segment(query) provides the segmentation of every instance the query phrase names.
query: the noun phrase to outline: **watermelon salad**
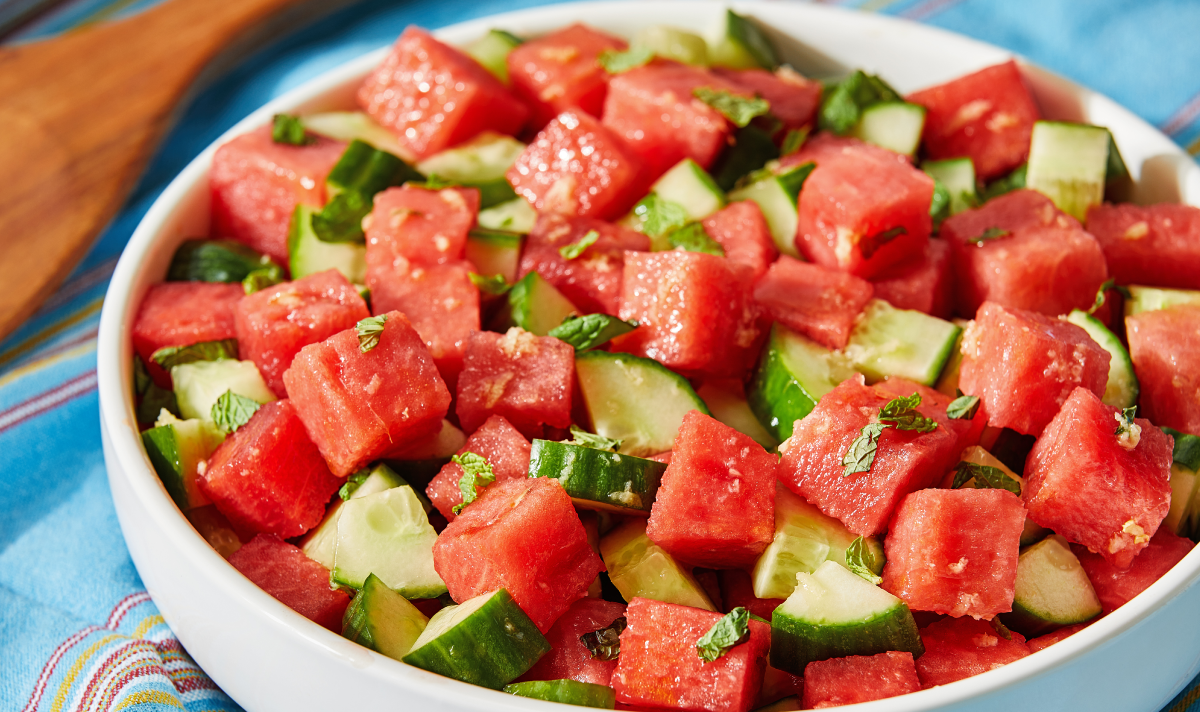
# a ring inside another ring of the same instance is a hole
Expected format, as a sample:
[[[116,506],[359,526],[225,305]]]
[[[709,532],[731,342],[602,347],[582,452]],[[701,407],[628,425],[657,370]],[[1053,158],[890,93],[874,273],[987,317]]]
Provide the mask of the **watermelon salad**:
[[[146,292],[132,328],[137,413],[148,458],[181,511],[233,568],[304,617],[388,657],[454,679],[528,697],[599,708],[735,711],[823,708],[899,695],[981,674],[1060,641],[1134,598],[1189,553],[1200,521],[1200,208],[1123,203],[1131,178],[1106,127],[1046,120],[1011,60],[906,96],[864,71],[820,82],[785,65],[754,21],[729,11],[713,39],[657,25],[627,40],[581,24],[527,39],[497,29],[460,48],[411,26],[357,90],[357,108],[302,116],[284,115],[217,148],[210,173],[211,231],[178,247],[164,281]]]

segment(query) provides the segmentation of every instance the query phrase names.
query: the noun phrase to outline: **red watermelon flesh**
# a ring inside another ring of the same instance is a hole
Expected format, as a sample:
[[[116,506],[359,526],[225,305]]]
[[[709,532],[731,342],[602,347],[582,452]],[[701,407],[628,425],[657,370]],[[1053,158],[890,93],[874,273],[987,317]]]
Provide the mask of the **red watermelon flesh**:
[[[915,393],[920,394],[922,404],[930,407],[939,425],[957,436],[956,453],[966,448],[978,444],[987,424],[987,419],[984,410],[980,408],[973,419],[951,419],[945,411],[953,399],[934,389],[906,379],[892,376],[875,385],[877,390],[903,397],[908,397]]]
[[[453,599],[459,603],[480,594],[503,587],[544,634],[575,601],[584,597],[591,583],[605,567],[588,543],[586,532],[575,511],[570,498],[557,480],[546,478],[521,478],[495,482],[486,488],[477,500],[466,507],[440,534],[433,548],[435,569],[446,584]]]
[[[1174,440],[1142,417],[1135,420],[1141,434],[1132,450],[1122,446],[1122,437],[1116,434],[1120,409],[1103,404],[1091,391],[1077,387],[1036,442],[1025,463],[1023,496],[1030,519],[1097,553],[1118,569],[1128,569],[1140,551],[1146,547],[1169,510],[1171,492],[1169,482]]]
[[[467,439],[457,454],[472,452],[485,458],[492,467],[497,481],[528,477],[531,443],[501,415],[493,415]],[[448,521],[454,521],[453,507],[463,502],[459,484],[464,472],[460,465],[450,462],[443,466],[426,488],[426,493],[431,502]]]
[[[310,134],[314,143],[298,146],[274,142],[270,125],[234,138],[217,149],[213,157],[209,180],[212,197],[212,221],[210,233],[213,237],[235,239],[285,265],[288,260],[287,236],[292,214],[298,204],[320,207],[325,201],[325,178],[344,152],[347,143]]]
[[[754,286],[754,299],[771,318],[831,349],[840,349],[845,347],[857,318],[875,293],[871,283],[847,273],[828,269],[784,255],[771,265],[765,275]]]
[[[463,372],[459,380],[457,394],[457,414],[464,430],[470,432],[480,427],[491,415],[501,415],[527,438],[540,437],[545,425],[564,429],[571,424],[571,406],[574,383],[574,348],[554,337],[539,337],[514,326],[503,335],[491,332],[474,332],[469,338]]]
[[[973,160],[976,174],[981,180],[988,180],[1011,171],[1024,162],[1028,154],[1033,124],[1040,118],[1040,114],[1015,62],[1011,60],[909,95],[905,100],[927,107],[922,144],[929,158],[937,160],[967,156]]]
[[[571,108],[578,108],[596,117],[600,116],[607,91],[609,75],[596,60],[604,50],[623,51],[628,47],[623,40],[580,23],[576,23],[552,33],[523,43],[512,50],[507,57],[508,73],[514,90],[532,109],[531,127],[538,130],[561,112]]]
[[[505,175],[516,192],[540,212],[551,212],[607,219],[622,215],[642,196],[653,178],[647,174],[640,158],[622,139],[586,112],[574,108],[561,113],[541,130]]]
[[[653,253],[626,252],[620,319],[638,321],[639,328],[612,341],[612,350],[651,358],[689,377],[742,377],[756,360],[760,331],[757,311],[750,294],[750,274],[748,268],[711,254],[679,251]]]
[[[929,211],[934,185],[932,178],[912,166],[903,155],[854,139],[821,134],[806,143],[800,151],[780,159],[784,168],[815,161],[818,167],[807,177],[800,195],[796,246],[808,259],[829,269],[845,271],[865,279],[881,274],[891,267],[923,253],[931,228]]]
[[[142,300],[133,324],[132,337],[134,351],[145,363],[151,376],[160,387],[171,388],[170,374],[150,359],[154,351],[168,346],[182,346],[200,342],[236,338],[235,307],[245,293],[241,284],[206,283],[202,282],[166,282],[151,286]]]
[[[299,536],[318,524],[324,515],[326,505],[341,483],[330,471],[317,448],[307,435],[293,402],[286,399],[261,406],[251,419],[227,438],[212,455],[200,482],[201,488],[217,508],[234,526],[250,531],[275,534],[286,539]]]
[[[273,534],[260,534],[229,557],[229,563],[258,587],[306,618],[336,633],[341,633],[342,617],[350,601],[349,595],[340,589],[331,589],[329,583],[329,571],[320,564],[310,559],[297,547],[282,541]]]
[[[371,316],[366,304],[358,292],[339,271],[332,269],[246,295],[238,302],[235,310],[239,357],[254,361],[267,384],[279,397],[287,397],[282,375],[303,346],[321,341],[340,331],[354,327],[360,320]]]
[[[871,656],[854,656],[835,658],[809,663],[804,670],[803,709],[818,709],[859,703],[888,698],[919,691],[921,686],[912,652],[889,651]]]
[[[785,65],[773,72],[760,69],[735,70],[718,68],[713,70],[715,74],[736,84],[769,102],[772,115],[779,119],[785,128],[794,129],[813,124],[822,94],[822,86],[819,81],[809,80]]]
[[[838,519],[857,535],[869,536],[885,532],[894,507],[910,492],[932,486],[956,462],[959,454],[957,435],[941,425],[929,434],[885,428],[877,440],[877,449],[870,472],[845,475],[842,458],[863,427],[876,418],[881,408],[894,398],[894,394],[864,385],[863,376],[857,375],[845,381],[823,397],[810,414],[797,422],[793,436],[779,446],[782,458],[777,471],[780,481],[826,514]],[[944,410],[924,403],[917,408],[926,417],[937,419],[944,416]]]
[[[712,662],[706,662],[696,653],[696,644],[723,615],[700,609],[635,597],[626,610],[628,626],[621,635],[621,654],[612,677],[612,684],[619,702],[631,705],[717,712],[746,712],[754,706],[762,683],[770,641],[770,626],[753,619],[749,620],[749,637],[745,642],[730,648],[725,655]]]
[[[440,431],[451,398],[420,336],[402,313],[389,312],[377,345],[364,353],[355,329],[349,329],[302,349],[283,376],[287,391],[308,433],[336,475],[345,477],[372,461],[402,450]]]
[[[964,393],[979,396],[992,427],[1006,427],[1027,435],[1038,435],[1054,417],[1073,390],[1081,386],[1098,395],[1106,389],[1111,355],[1090,338],[1081,327],[1029,311],[1008,308],[988,302],[979,309],[974,321],[964,331],[961,347],[960,388]]]
[[[1200,306],[1178,306],[1170,309],[1144,312],[1126,318],[1125,323],[1131,358],[1141,387],[1140,399],[1141,413],[1155,423],[1189,433],[1200,433]]]
[[[620,304],[625,251],[649,251],[649,238],[640,233],[598,219],[541,213],[527,239],[521,255],[519,270],[521,278],[533,271],[549,282],[583,312],[617,314]],[[578,256],[568,260],[559,252],[562,248],[579,241],[594,230],[598,238]]]
[[[685,415],[675,442],[672,460],[664,473],[647,525],[647,536],[680,561],[709,568],[743,568],[752,566],[774,537],[774,514],[775,458],[749,437],[707,415],[694,410]]]
[[[1065,639],[1089,626],[1100,618],[1097,618],[1092,620],[1058,629],[1048,634],[1027,640],[1027,644],[1031,652],[1037,652]]]
[[[980,237],[991,228],[1014,233],[1037,227],[1079,228],[1080,224],[1075,218],[1057,209],[1051,199],[1039,192],[1028,189],[1018,189],[992,199],[977,208],[967,210],[946,219],[941,225],[938,235],[954,244],[965,243],[970,239]]]
[[[750,268],[752,279],[757,280],[767,271],[768,267],[777,257],[778,253],[761,210],[753,201],[746,200],[732,203],[701,221],[706,233],[720,244],[730,262],[745,265]]]
[[[615,620],[625,614],[625,605],[596,598],[584,598],[575,602],[558,619],[545,635],[552,648],[518,681],[570,679],[609,687],[617,661],[594,659],[580,638],[584,635],[610,626]]]
[[[953,275],[951,267],[951,247],[944,239],[931,239],[927,242],[923,256],[897,265],[872,279],[875,297],[885,300],[898,309],[915,310],[948,320],[953,312]]]
[[[915,663],[923,688],[946,684],[998,668],[1031,654],[1024,637],[1015,632],[1008,632],[1009,638],[1003,637],[989,622],[966,618],[944,618],[920,630],[925,652]]]
[[[1157,531],[1143,550],[1134,558],[1131,566],[1126,570],[1119,569],[1100,555],[1088,551],[1086,547],[1075,544],[1072,548],[1093,586],[1100,601],[1105,614],[1110,613],[1126,603],[1159,579],[1187,555],[1195,545],[1190,539],[1177,536],[1164,528]]]
[[[425,266],[455,262],[463,259],[467,235],[479,210],[480,194],[476,188],[448,188],[433,190],[406,185],[385,190],[375,195],[372,213],[364,221],[368,270],[384,270],[395,267],[403,261]]]
[[[423,158],[467,140],[485,130],[514,135],[525,123],[530,110],[483,67],[461,51],[437,40],[425,30],[410,25],[399,38],[381,65],[365,80],[358,93],[359,104],[379,123],[395,133],[400,143],[418,157]]]
[[[1087,217],[1087,229],[1098,241],[1106,258],[1110,275],[1120,284],[1133,284],[1188,289],[1200,289],[1200,208],[1188,205],[1164,204],[1141,206],[1130,204],[1106,204],[1090,208]]]
[[[784,599],[765,599],[759,598],[754,595],[752,578],[747,571],[740,569],[725,569],[718,572],[723,610],[728,612],[737,607],[744,607],[753,614],[770,621],[773,610],[783,603]]]
[[[996,613],[1012,611],[1021,534],[1027,517],[1021,500],[1009,491],[998,489],[926,489],[909,494],[894,511],[885,543],[886,562],[882,575],[882,587],[906,602],[911,609],[990,620]]]

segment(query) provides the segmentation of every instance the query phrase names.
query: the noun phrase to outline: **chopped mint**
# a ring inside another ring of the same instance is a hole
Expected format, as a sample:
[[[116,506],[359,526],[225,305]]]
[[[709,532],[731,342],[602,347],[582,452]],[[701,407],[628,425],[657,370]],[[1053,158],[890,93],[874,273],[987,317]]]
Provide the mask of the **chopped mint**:
[[[781,146],[780,153],[785,156],[800,150],[810,134],[810,130],[807,125],[799,129],[790,129],[785,136]]]
[[[673,231],[668,234],[668,239],[672,248],[681,249],[685,251],[709,254],[721,257],[725,256],[724,248],[708,234],[701,223],[695,222]]]
[[[655,237],[665,234],[674,229],[681,227],[687,223],[688,213],[683,206],[675,202],[661,198],[655,193],[650,193],[636,204],[633,210],[634,214],[642,220],[642,226],[641,231],[648,236]]]
[[[877,103],[892,101],[902,101],[902,97],[889,85],[879,77],[856,70],[853,74],[839,82],[826,86],[818,113],[818,129],[829,130],[840,135],[848,133],[858,124],[863,110]]]
[[[1008,236],[1012,233],[1001,228],[993,226],[986,229],[978,236],[966,240],[972,244],[979,245],[988,241]]]
[[[338,492],[338,496],[344,501],[350,499],[353,494],[369,476],[372,471],[369,469],[363,469],[349,476]]]
[[[458,455],[454,455],[451,459],[453,463],[457,464],[463,469],[464,473],[459,482],[459,489],[462,496],[462,502],[451,509],[455,515],[459,514],[463,508],[477,499],[478,491],[495,482],[495,477],[492,466],[485,458],[473,452],[468,451]]]
[[[385,313],[384,315],[366,318],[359,321],[356,325],[356,331],[360,344],[360,352],[367,353],[378,345],[388,317]]]
[[[990,623],[998,635],[1008,641],[1012,641],[1012,632],[1002,623],[998,617],[995,617]]]
[[[870,471],[877,449],[877,439],[888,425],[883,423],[870,423],[861,429],[860,434],[851,444],[843,458],[841,463],[844,467],[844,477],[857,473]]]
[[[921,403],[921,396],[915,392],[909,397],[897,397],[885,405],[881,410],[879,418],[881,422],[886,422],[901,430],[913,430],[923,433],[931,432],[937,428],[937,422],[920,414],[916,409]]]
[[[697,653],[704,662],[712,662],[723,656],[732,648],[748,639],[749,635],[749,611],[742,607],[736,607],[714,624],[707,633],[698,640],[696,645]]]
[[[880,408],[879,422],[870,423],[862,428],[858,437],[851,443],[841,462],[844,467],[843,477],[860,472],[869,472],[873,463],[877,449],[877,440],[885,428],[892,427],[901,430],[917,431],[923,433],[931,432],[937,428],[937,422],[920,414],[915,408],[922,402],[919,393],[914,393],[909,397],[897,397]]]
[[[248,422],[261,406],[259,402],[228,390],[215,401],[210,414],[212,420],[218,428],[227,434],[231,434]]]
[[[1001,469],[993,466],[983,465],[966,461],[960,461],[956,467],[955,474],[951,487],[957,490],[973,480],[975,489],[1004,489],[1020,497],[1021,491],[1021,484]]]
[[[208,341],[182,346],[163,347],[153,352],[150,359],[164,369],[169,371],[173,366],[202,361],[212,361],[228,359],[237,359],[238,353],[238,343],[236,339],[226,339],[220,340]]]
[[[846,553],[846,562],[849,570],[864,579],[875,585],[879,585],[883,581],[875,572],[877,565],[873,553],[863,537],[859,536],[851,544]]]
[[[620,51],[609,49],[602,52],[596,60],[609,74],[619,74],[647,64],[654,58],[654,51],[646,47],[634,47],[624,51]]]
[[[1169,427],[1163,427],[1162,430],[1172,436],[1174,440],[1173,455],[1173,461],[1193,471],[1200,471],[1200,437],[1184,433]]]
[[[611,451],[615,452],[621,445],[623,441],[608,438],[582,430],[574,425],[570,425],[570,431],[573,436],[571,440],[563,441],[564,443],[592,449]]]
[[[980,397],[964,395],[958,390],[958,397],[947,406],[947,414],[950,419],[973,419],[978,411],[980,404]]]
[[[929,212],[935,225],[940,225],[941,222],[950,215],[951,196],[947,187],[941,180],[934,177],[934,190],[931,201]]]
[[[698,87],[693,90],[693,96],[719,112],[738,127],[745,127],[756,117],[766,115],[770,110],[770,104],[764,99],[756,97],[750,98],[734,94],[726,90],[716,90],[710,87]]]
[[[580,640],[588,650],[593,659],[608,661],[617,660],[620,652],[620,634],[627,626],[627,619],[623,615],[615,620],[608,626],[580,636]]]
[[[308,145],[315,142],[315,138],[307,134],[302,123],[297,117],[285,114],[277,114],[273,116],[272,131],[272,139],[275,143],[298,146]]]
[[[559,249],[560,256],[568,260],[572,260],[577,258],[599,239],[599,233],[594,230],[590,230],[581,238],[576,242],[566,245]]]
[[[596,313],[583,316],[570,315],[559,325],[549,331],[548,335],[570,344],[578,352],[586,351],[601,345],[618,336],[629,332],[638,327],[637,321],[624,321],[607,314]]]
[[[279,265],[272,262],[265,266],[252,270],[242,281],[243,289],[246,294],[251,294],[261,290],[278,284],[285,281],[284,271]]]
[[[468,276],[471,282],[483,293],[495,296],[502,295],[508,292],[512,287],[502,275],[498,274],[487,276],[472,272]]]
[[[365,236],[361,221],[373,210],[373,198],[357,190],[349,189],[341,192],[328,201],[321,211],[312,215],[311,224],[316,237],[323,242],[332,243],[365,243]]]
[[[1097,292],[1092,306],[1088,311],[1089,314],[1093,314],[1104,305],[1107,299],[1107,292],[1112,291],[1116,291],[1127,299],[1131,298],[1131,293],[1127,287],[1115,285],[1115,279],[1107,279],[1099,288]]]

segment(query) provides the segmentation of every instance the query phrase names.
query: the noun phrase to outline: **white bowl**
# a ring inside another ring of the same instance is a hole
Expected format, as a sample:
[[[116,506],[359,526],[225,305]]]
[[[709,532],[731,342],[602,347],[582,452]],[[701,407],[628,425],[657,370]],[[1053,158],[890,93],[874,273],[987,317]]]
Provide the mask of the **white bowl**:
[[[349,709],[478,710],[548,710],[561,707],[468,685],[399,663],[348,641],[293,612],[241,576],[197,534],[169,497],[144,454],[132,410],[130,326],[147,287],[162,280],[174,248],[187,237],[207,234],[209,202],[207,174],[216,144],[268,121],[273,113],[319,111],[353,106],[353,90],[385,54],[381,49],[330,71],[260,108],[202,153],[166,188],[134,233],[117,267],[105,301],[99,333],[98,370],[104,452],[118,517],[134,563],[163,616],[191,655],[231,697],[252,712]],[[1138,710],[1156,712],[1200,671],[1200,551],[1199,547],[1153,586],[1122,608],[1074,636],[1030,657],[972,678],[906,696],[862,705],[861,710]],[[767,24],[785,59],[805,73],[820,77],[859,67],[882,75],[902,93],[931,85],[1009,58],[1010,52],[940,30],[890,18],[798,3],[740,2],[732,7]],[[1137,183],[1138,202],[1172,201],[1200,205],[1200,168],[1164,135],[1111,100],[1026,63],[1022,68],[1047,116],[1109,126]],[[466,43],[493,26],[532,36],[578,20],[627,37],[643,25],[663,23],[700,31],[712,29],[725,9],[725,3],[681,0],[554,5],[468,22],[440,30],[436,35],[451,43]]]

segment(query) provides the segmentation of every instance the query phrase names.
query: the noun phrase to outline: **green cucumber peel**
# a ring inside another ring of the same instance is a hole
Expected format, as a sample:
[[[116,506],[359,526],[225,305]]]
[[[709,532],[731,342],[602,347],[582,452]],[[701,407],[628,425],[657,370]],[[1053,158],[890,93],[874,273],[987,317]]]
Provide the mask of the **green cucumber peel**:
[[[506,294],[512,287],[501,274],[496,274],[488,276],[472,272],[468,276],[471,282],[483,293],[494,296],[498,296]]]
[[[229,240],[187,240],[176,249],[166,276],[166,281],[195,281],[221,283],[243,282],[249,275],[257,270],[278,265],[268,257],[242,244]]]
[[[1009,174],[994,181],[986,186],[979,197],[982,203],[999,196],[1025,187],[1026,183],[1027,165],[1023,164]]]

